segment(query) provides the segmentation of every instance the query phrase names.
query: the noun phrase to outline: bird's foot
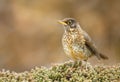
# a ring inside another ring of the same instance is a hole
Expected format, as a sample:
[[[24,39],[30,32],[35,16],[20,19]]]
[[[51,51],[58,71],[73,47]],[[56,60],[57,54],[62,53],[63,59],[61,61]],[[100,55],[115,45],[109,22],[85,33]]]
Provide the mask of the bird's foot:
[[[78,60],[74,61],[74,63],[72,65],[73,69],[75,67],[82,66],[82,61]]]

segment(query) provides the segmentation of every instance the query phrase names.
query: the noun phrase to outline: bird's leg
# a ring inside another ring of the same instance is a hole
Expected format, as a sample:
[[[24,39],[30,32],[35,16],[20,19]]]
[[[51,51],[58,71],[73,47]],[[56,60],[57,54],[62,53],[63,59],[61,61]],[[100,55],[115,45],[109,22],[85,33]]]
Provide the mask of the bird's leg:
[[[82,60],[84,61],[82,61],[82,66],[85,66],[85,69],[87,69],[87,61]]]
[[[92,69],[94,68],[90,65],[91,64],[86,61],[88,60],[84,60],[83,62],[82,60],[82,63],[85,67],[86,71],[87,70],[91,68]]]

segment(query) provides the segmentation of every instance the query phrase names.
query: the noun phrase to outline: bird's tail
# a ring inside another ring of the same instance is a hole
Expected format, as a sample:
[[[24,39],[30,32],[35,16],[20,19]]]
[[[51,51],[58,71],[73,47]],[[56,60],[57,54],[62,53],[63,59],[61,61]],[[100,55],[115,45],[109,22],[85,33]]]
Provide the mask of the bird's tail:
[[[104,59],[105,60],[109,58],[107,56],[102,54],[103,53],[99,53],[100,58],[98,59]]]

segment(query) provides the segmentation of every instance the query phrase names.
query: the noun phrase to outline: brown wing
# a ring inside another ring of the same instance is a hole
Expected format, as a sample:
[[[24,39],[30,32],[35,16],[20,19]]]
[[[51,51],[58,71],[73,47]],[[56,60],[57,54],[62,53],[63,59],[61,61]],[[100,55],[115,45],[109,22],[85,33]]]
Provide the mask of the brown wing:
[[[89,35],[84,31],[83,30],[83,35],[85,39],[85,44],[88,49],[96,56],[97,56],[98,59],[102,59],[100,58],[104,59],[108,59],[108,57],[98,52],[96,47],[94,43],[91,39]]]

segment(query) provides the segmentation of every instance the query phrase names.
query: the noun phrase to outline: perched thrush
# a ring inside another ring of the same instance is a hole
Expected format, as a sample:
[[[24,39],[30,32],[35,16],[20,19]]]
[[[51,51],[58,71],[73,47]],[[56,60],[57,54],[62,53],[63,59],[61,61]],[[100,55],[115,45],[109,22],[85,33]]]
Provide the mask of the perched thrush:
[[[59,23],[61,23],[64,27],[65,32],[64,32],[62,40],[63,47],[65,52],[68,56],[74,60],[82,60],[87,61],[89,57],[90,58],[91,56],[95,56],[99,59],[108,59],[108,57],[98,52],[98,51],[94,43],[91,39],[89,35],[81,28],[79,24],[75,19],[71,18],[66,18],[64,19],[59,21]]]

